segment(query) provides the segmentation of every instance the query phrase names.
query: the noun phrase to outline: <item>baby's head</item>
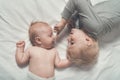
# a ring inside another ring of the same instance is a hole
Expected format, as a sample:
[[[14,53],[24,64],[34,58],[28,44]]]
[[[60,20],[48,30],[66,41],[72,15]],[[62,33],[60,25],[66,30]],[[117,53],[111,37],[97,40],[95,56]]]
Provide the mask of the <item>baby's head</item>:
[[[53,29],[49,26],[50,25],[44,22],[35,22],[31,24],[29,30],[29,34],[30,42],[31,42],[33,46],[37,46],[48,49],[53,48],[54,44],[54,38],[52,30]]]
[[[83,31],[79,29],[72,29],[70,34],[68,38],[68,42],[67,53],[67,58],[75,64],[77,65],[88,64],[94,61],[95,60],[96,60],[97,55],[99,51],[98,43],[97,40],[93,39],[92,37],[88,36],[88,34]]]

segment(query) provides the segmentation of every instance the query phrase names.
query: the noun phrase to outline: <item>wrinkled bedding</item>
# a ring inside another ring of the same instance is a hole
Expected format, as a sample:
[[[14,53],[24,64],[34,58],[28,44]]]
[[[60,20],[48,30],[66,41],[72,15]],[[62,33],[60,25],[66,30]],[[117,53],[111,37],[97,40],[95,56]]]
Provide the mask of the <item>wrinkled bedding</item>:
[[[29,67],[25,67],[21,68],[16,64],[15,58],[16,42],[20,40],[25,40],[26,44],[26,46],[27,48],[30,44],[28,36],[28,31],[30,23],[37,20],[42,21],[48,22],[51,26],[52,27],[59,21],[61,17],[61,13],[67,1],[68,0],[0,0],[0,80],[24,80],[27,74],[28,68]],[[118,28],[111,30],[113,31],[105,35],[99,39],[100,49],[100,53],[98,57],[98,61],[94,65],[77,67],[76,66],[72,66],[68,68],[64,69],[56,69],[55,72],[56,80],[119,80],[120,78],[120,34],[120,29],[118,26]],[[67,41],[66,39],[68,34],[64,35],[64,33],[67,33],[67,27],[63,32],[60,37],[60,39],[57,43],[56,47],[59,52],[61,58],[65,58],[66,52]],[[94,5],[104,0],[91,0],[92,4]]]

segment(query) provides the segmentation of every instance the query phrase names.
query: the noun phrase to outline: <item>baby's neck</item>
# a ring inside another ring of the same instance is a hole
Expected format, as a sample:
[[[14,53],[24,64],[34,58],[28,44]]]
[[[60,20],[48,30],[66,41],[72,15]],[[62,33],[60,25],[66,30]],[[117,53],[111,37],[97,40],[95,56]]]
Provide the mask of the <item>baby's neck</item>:
[[[39,47],[47,50],[51,50],[55,48],[54,47],[50,47],[50,48],[43,47],[39,45],[36,45],[36,47]]]

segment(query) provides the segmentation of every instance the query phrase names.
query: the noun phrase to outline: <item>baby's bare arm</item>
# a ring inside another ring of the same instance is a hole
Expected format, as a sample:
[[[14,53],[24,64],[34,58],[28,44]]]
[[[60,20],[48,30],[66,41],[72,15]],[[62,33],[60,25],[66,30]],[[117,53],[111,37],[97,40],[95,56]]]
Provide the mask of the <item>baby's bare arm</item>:
[[[58,68],[64,68],[69,67],[71,63],[70,62],[68,59],[60,59],[58,52],[56,52],[55,62],[55,66]]]
[[[16,56],[15,54],[16,61],[18,65],[22,65],[27,63],[29,59],[29,54],[27,50],[26,54],[24,51],[25,43],[24,41],[20,41],[16,43]]]

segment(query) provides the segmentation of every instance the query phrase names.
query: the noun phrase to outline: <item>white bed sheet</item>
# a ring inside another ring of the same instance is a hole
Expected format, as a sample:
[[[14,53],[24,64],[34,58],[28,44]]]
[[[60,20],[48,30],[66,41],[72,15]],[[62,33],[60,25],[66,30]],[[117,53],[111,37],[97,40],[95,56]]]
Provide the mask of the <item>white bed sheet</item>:
[[[32,21],[38,20],[48,22],[52,27],[60,20],[61,16],[62,15],[60,15],[65,5],[67,0],[0,0],[0,80],[24,80],[25,75],[26,76],[28,68],[27,67],[23,68],[19,68],[16,63],[15,58],[15,56],[16,42],[20,40],[25,40],[26,44],[26,46],[27,48],[30,44],[28,36],[28,32],[29,26]],[[56,69],[55,72],[56,80],[119,80],[120,78],[120,53],[120,35],[119,37],[120,32],[120,28],[116,28],[118,29],[114,29],[111,33],[107,34],[99,40],[100,44],[100,53],[98,58],[98,62],[93,66],[83,67],[78,68],[74,66],[64,69],[60,70]],[[67,42],[66,40],[67,34],[63,36],[65,37],[61,37],[61,39],[58,43],[56,47],[58,50],[60,54],[61,58],[65,58],[65,57]],[[93,5],[104,0],[91,0]],[[63,31],[65,32],[63,33],[67,33],[67,29]],[[63,35],[62,33],[61,36]]]

